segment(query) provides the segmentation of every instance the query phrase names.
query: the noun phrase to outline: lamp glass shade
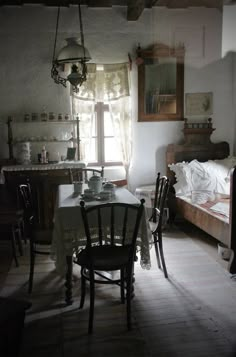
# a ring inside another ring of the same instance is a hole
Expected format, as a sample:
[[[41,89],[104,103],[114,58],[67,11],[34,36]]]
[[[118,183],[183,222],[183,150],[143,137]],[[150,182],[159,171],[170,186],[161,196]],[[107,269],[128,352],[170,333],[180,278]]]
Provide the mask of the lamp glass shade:
[[[57,57],[57,63],[74,63],[82,60],[82,61],[86,62],[92,59],[91,58],[89,51],[79,43],[79,39],[74,37],[70,38],[66,38],[67,44],[67,45],[61,49]]]

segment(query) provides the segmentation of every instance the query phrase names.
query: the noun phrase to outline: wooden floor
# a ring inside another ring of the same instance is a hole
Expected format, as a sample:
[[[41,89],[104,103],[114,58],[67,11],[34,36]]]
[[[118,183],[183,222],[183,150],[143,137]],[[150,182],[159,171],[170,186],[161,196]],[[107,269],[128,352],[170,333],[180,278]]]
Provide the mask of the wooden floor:
[[[236,341],[236,280],[225,270],[226,262],[221,261],[217,254],[217,246],[215,241],[201,234],[190,226],[185,229],[186,234],[175,227],[169,228],[165,231],[164,246],[169,279],[165,279],[162,271],[157,268],[153,249],[151,250],[152,256],[152,266],[150,270],[143,270],[138,261],[135,265],[135,297],[133,301],[133,330],[127,332],[125,307],[119,303],[119,290],[115,287],[98,287],[96,297],[94,331],[92,336],[87,336],[88,308],[88,298],[83,310],[78,310],[80,292],[79,281],[79,271],[75,270],[74,305],[65,308],[63,280],[55,273],[53,262],[48,258],[41,258],[36,265],[35,283],[33,294],[29,297],[27,293],[28,261],[28,251],[26,246],[24,256],[20,258],[20,268],[15,268],[13,262],[8,273],[2,267],[0,271],[1,296],[12,296],[27,299],[32,302],[32,307],[27,313],[25,324],[21,357],[67,357],[82,356],[137,357],[142,356],[163,357],[175,356],[198,357],[204,356],[211,357],[234,356],[233,352]]]

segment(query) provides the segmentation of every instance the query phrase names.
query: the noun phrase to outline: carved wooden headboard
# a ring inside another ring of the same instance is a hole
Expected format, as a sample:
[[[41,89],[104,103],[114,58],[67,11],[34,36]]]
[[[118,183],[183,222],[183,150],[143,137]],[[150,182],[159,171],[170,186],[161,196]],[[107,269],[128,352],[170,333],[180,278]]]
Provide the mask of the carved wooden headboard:
[[[229,144],[226,142],[212,143],[210,139],[211,134],[215,130],[212,126],[212,120],[208,119],[206,123],[188,123],[187,119],[185,119],[184,130],[183,128],[184,136],[184,142],[181,144],[170,144],[167,146],[166,157],[166,162],[167,166],[166,170],[167,174],[173,184],[174,180],[174,172],[169,169],[168,165],[174,163],[185,161],[188,162],[194,159],[203,162],[209,160],[213,160],[226,158],[229,154]]]

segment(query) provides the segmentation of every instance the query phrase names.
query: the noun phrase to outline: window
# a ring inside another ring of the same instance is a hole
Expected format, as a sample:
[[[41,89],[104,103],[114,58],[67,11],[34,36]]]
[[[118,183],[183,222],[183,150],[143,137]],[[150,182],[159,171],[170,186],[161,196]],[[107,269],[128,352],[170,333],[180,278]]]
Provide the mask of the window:
[[[121,151],[120,138],[115,135],[115,126],[112,120],[112,116],[110,113],[108,104],[101,102],[95,103],[94,114],[92,120],[92,133],[91,138],[87,138],[82,135],[81,138],[81,147],[84,158],[89,164],[110,165],[115,165],[122,164],[122,156]]]
[[[130,161],[132,148],[131,131],[131,111],[130,102],[129,79],[128,72],[129,68],[127,63],[98,65],[92,63],[87,65],[88,70],[87,79],[80,88],[78,93],[71,92],[72,104],[72,115],[79,118],[79,125],[75,133],[75,137],[79,138],[77,145],[79,141],[79,158],[88,162],[89,165],[123,165],[127,175]]]

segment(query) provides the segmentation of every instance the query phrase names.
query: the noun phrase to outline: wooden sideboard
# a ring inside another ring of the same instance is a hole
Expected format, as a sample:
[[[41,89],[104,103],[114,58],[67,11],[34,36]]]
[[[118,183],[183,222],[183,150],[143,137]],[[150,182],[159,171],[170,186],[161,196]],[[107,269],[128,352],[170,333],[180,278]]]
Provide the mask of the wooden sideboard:
[[[19,203],[19,200],[17,192],[17,188],[19,184],[28,182],[31,184],[34,203],[36,211],[36,227],[39,232],[43,231],[45,234],[45,231],[51,232],[53,227],[53,223],[54,209],[56,202],[57,191],[58,185],[62,184],[66,184],[70,183],[70,177],[68,168],[55,169],[54,170],[52,164],[49,169],[42,168],[41,171],[39,167],[37,170],[20,170],[19,165],[15,171],[12,167],[10,171],[6,166],[6,169],[3,167],[2,171],[4,174],[6,184],[9,189],[14,195],[17,202]]]

